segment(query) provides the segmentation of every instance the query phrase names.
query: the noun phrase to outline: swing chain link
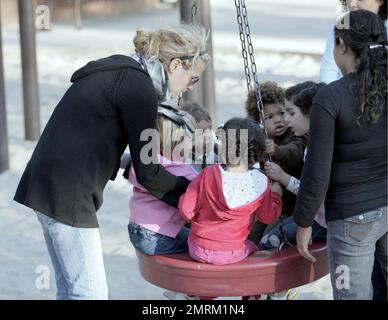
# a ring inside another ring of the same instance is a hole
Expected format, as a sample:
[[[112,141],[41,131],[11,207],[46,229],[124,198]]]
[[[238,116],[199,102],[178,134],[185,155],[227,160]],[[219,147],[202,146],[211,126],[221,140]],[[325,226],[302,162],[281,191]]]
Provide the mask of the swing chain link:
[[[257,98],[258,109],[260,117],[259,122],[261,126],[265,129],[264,122],[264,110],[257,73],[257,66],[255,62],[254,51],[248,19],[247,9],[245,4],[245,0],[235,0],[235,4],[237,11],[237,20],[239,27],[240,36],[240,40],[242,45],[242,53],[244,61],[244,70],[246,78],[247,86],[249,92],[253,91],[252,82],[252,77],[255,86],[255,90]],[[248,53],[249,55],[251,70],[249,68]],[[246,49],[248,44],[248,50]]]
[[[248,92],[251,92],[252,90],[251,78],[249,66],[248,57],[246,46],[245,34],[244,31],[243,20],[241,10],[240,0],[235,0],[235,4],[237,11],[237,20],[239,28],[239,33],[242,49],[242,53],[244,65],[244,69],[246,80],[246,81]]]
[[[293,247],[293,245],[288,241],[285,229],[285,224],[284,219],[281,215],[280,217],[280,227],[281,239],[281,243],[278,249],[278,251],[281,251],[283,248],[288,247]]]
[[[254,48],[252,42],[250,28],[249,24],[248,19],[247,9],[245,4],[245,0],[235,0],[235,5],[237,12],[237,20],[239,28],[240,40],[242,48],[242,53],[244,64],[244,69],[248,91],[248,92],[255,91],[257,100],[257,104],[259,115],[259,123],[260,127],[264,129],[266,137],[268,133],[264,124],[264,107],[261,94],[260,88],[260,84],[258,80],[257,71],[257,66],[255,62],[254,52]],[[269,161],[272,161],[271,157],[268,153],[267,157]],[[248,53],[249,55],[251,68],[249,68]],[[254,87],[252,87],[252,78],[253,76]],[[247,43],[248,45],[248,52],[247,49]]]
[[[197,15],[198,6],[197,5],[197,0],[195,0],[193,3],[191,10],[191,24],[195,25],[195,19]]]
[[[251,37],[250,28],[248,20],[247,9],[245,4],[245,0],[235,0],[235,4],[237,13],[237,20],[239,27],[240,38],[242,49],[242,54],[244,62],[244,70],[247,84],[248,92],[252,92],[252,81],[251,74],[252,72],[253,81],[255,86],[254,88],[256,93],[258,110],[259,112],[259,121],[260,125],[264,130],[267,137],[267,132],[264,123],[264,107],[261,94],[260,87],[257,74],[257,66],[255,62],[254,50]],[[283,217],[280,217],[280,231],[281,243],[278,249],[280,251],[284,248],[293,246],[287,239]],[[249,69],[248,53],[250,59],[251,69]],[[270,154],[267,155],[269,161],[272,161]],[[248,45],[248,52],[247,49],[247,43]]]

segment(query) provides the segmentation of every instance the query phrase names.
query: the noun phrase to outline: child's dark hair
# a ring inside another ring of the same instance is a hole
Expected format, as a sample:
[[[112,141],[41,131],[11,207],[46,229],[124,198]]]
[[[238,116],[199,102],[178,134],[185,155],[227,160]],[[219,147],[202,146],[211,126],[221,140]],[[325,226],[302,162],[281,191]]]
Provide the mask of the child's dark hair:
[[[263,105],[272,104],[276,104],[278,103],[284,105],[284,89],[278,86],[276,82],[267,81],[260,84],[260,90],[262,98]],[[260,121],[260,118],[257,103],[257,97],[255,91],[249,91],[245,107],[247,114],[248,118],[258,122]]]
[[[222,131],[224,136],[222,139],[222,145],[224,145],[223,152],[225,152],[225,159],[226,165],[231,164],[231,159],[229,159],[229,152],[228,148],[235,145],[235,152],[232,153],[233,156],[239,157],[244,154],[241,149],[241,142],[244,142],[248,149],[245,153],[247,159],[241,159],[243,160],[247,160],[248,166],[250,169],[256,163],[265,159],[265,138],[266,140],[264,129],[259,126],[258,123],[253,120],[249,119],[237,118],[232,118],[226,122],[222,128]],[[243,137],[241,135],[241,130],[245,130],[244,129],[248,131],[247,141],[243,141]],[[232,130],[236,130],[236,135],[228,133],[228,130]],[[235,144],[229,139],[236,139]]]
[[[349,20],[350,28],[335,28],[335,45],[340,45],[340,38],[342,39],[346,48],[350,48],[356,57],[360,62],[356,72],[357,84],[356,92],[360,95],[360,105],[357,119],[357,123],[361,126],[376,122],[387,107],[387,38],[386,29],[382,20],[375,14],[369,11],[363,10],[358,10],[347,13]]]
[[[386,20],[387,18],[387,1],[385,0],[383,0],[383,4],[379,7],[378,15],[382,20]],[[346,12],[347,10],[346,0],[341,0],[339,1],[343,7]]]
[[[306,82],[299,83],[286,89],[285,92],[285,98],[290,101],[293,101],[294,97],[296,96],[305,89],[313,87],[316,83],[312,81],[304,81]]]
[[[192,101],[184,101],[182,104],[182,110],[188,113],[192,116],[193,116],[197,123],[204,121],[211,123],[212,123],[212,120],[210,115],[208,111],[202,107],[197,103]]]
[[[301,112],[306,116],[309,116],[311,109],[313,100],[315,96],[319,90],[321,88],[326,84],[324,83],[313,83],[311,86],[306,88],[293,97],[293,102],[296,106],[300,108]]]

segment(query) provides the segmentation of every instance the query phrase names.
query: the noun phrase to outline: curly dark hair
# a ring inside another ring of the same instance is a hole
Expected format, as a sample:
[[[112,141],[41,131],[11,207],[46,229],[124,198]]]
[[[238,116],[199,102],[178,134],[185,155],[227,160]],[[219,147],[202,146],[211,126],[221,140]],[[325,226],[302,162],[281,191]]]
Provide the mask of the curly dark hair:
[[[285,92],[285,98],[290,101],[293,101],[294,97],[298,95],[299,93],[308,88],[310,88],[316,85],[316,83],[312,81],[304,81],[306,82],[299,83],[286,89]]]
[[[387,18],[387,1],[385,0],[383,0],[383,4],[379,7],[378,15],[382,20],[386,20]],[[346,0],[339,0],[340,4],[343,6],[344,10],[347,10]]]
[[[346,48],[350,48],[354,55],[360,62],[356,72],[357,84],[355,90],[359,92],[360,98],[360,105],[357,119],[357,123],[361,126],[376,122],[387,107],[386,103],[387,99],[387,38],[386,29],[382,20],[375,14],[369,11],[363,10],[359,10],[347,13],[349,16],[350,28],[335,28],[335,44],[340,45],[340,37],[343,41]],[[370,48],[372,45],[377,47]]]
[[[258,123],[251,119],[237,118],[232,118],[225,123],[223,127],[217,130],[217,135],[221,138],[222,144],[226,148],[222,148],[223,157],[227,165],[233,164],[233,160],[229,157],[241,157],[240,161],[247,161],[249,169],[256,163],[265,160],[265,144],[266,136],[263,128],[258,125]],[[247,141],[244,141],[244,136],[241,135],[241,132],[245,128],[248,132]],[[241,145],[242,141],[247,146],[248,150],[241,150]],[[228,133],[229,128],[237,131],[235,135]],[[231,150],[229,155],[229,148],[235,148],[235,150]]]
[[[279,103],[284,105],[284,101],[285,95],[284,89],[278,86],[276,82],[268,81],[260,84],[260,90],[264,107],[267,104],[275,104]],[[249,91],[245,106],[247,113],[248,118],[258,122],[260,121],[259,111],[258,111],[256,91]]]
[[[319,89],[326,85],[324,84],[326,83],[313,83],[312,85],[306,88],[294,96],[292,101],[295,105],[299,107],[301,111],[305,116],[309,116],[311,109],[314,97],[318,93]]]

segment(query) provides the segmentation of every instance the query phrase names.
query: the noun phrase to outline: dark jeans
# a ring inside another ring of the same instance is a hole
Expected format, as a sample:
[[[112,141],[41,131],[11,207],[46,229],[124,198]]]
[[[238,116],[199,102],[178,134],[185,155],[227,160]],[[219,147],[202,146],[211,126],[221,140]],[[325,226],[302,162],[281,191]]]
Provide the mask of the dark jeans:
[[[279,247],[281,243],[281,223],[276,226],[263,236],[259,243],[260,250],[268,250]],[[292,216],[288,216],[284,221],[284,231],[288,242],[292,243],[296,243],[296,239],[297,225],[294,220]],[[318,241],[326,241],[326,236],[327,230],[314,221],[312,228],[312,239]]]
[[[385,279],[383,271],[375,253],[375,258],[372,275],[373,296],[373,300],[387,300],[387,280]]]
[[[174,253],[188,252],[188,246],[187,241],[188,239],[189,229],[185,227],[181,229],[181,230],[175,238],[160,234],[147,229],[140,226],[136,224],[131,222],[128,226],[129,237],[131,242],[135,249],[149,255],[167,254]]]

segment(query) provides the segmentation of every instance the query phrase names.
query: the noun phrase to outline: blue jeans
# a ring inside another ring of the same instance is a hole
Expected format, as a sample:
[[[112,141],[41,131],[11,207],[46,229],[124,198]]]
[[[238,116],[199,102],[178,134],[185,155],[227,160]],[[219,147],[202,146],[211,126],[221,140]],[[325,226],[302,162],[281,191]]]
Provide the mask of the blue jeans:
[[[67,225],[38,212],[36,212],[38,219],[42,226],[44,236],[50,257],[55,273],[58,300],[74,300],[93,299],[104,300],[108,298],[108,291],[103,261],[103,257],[100,236],[98,228],[78,228]]]
[[[129,238],[131,242],[135,249],[146,254],[151,255],[166,254],[175,253],[188,252],[188,246],[187,242],[188,238],[189,230],[187,227],[182,228],[178,235],[174,238],[151,231],[136,224],[131,221],[128,225]]]
[[[346,219],[336,220],[328,222],[328,254],[330,266],[331,279],[334,299],[339,300],[368,300],[372,299],[373,291],[371,277],[375,259],[375,254],[381,267],[384,277],[385,286],[387,283],[387,236],[388,232],[387,207],[383,207],[375,210]]]
[[[281,224],[278,224],[277,226],[264,235],[260,241],[259,246],[260,250],[268,250],[279,247],[281,242]],[[292,216],[288,216],[284,221],[284,229],[286,237],[288,242],[292,243],[296,243],[296,239],[297,225],[294,220]],[[316,222],[314,221],[312,228],[312,239],[318,241],[325,241],[326,237],[327,229],[321,226]]]

